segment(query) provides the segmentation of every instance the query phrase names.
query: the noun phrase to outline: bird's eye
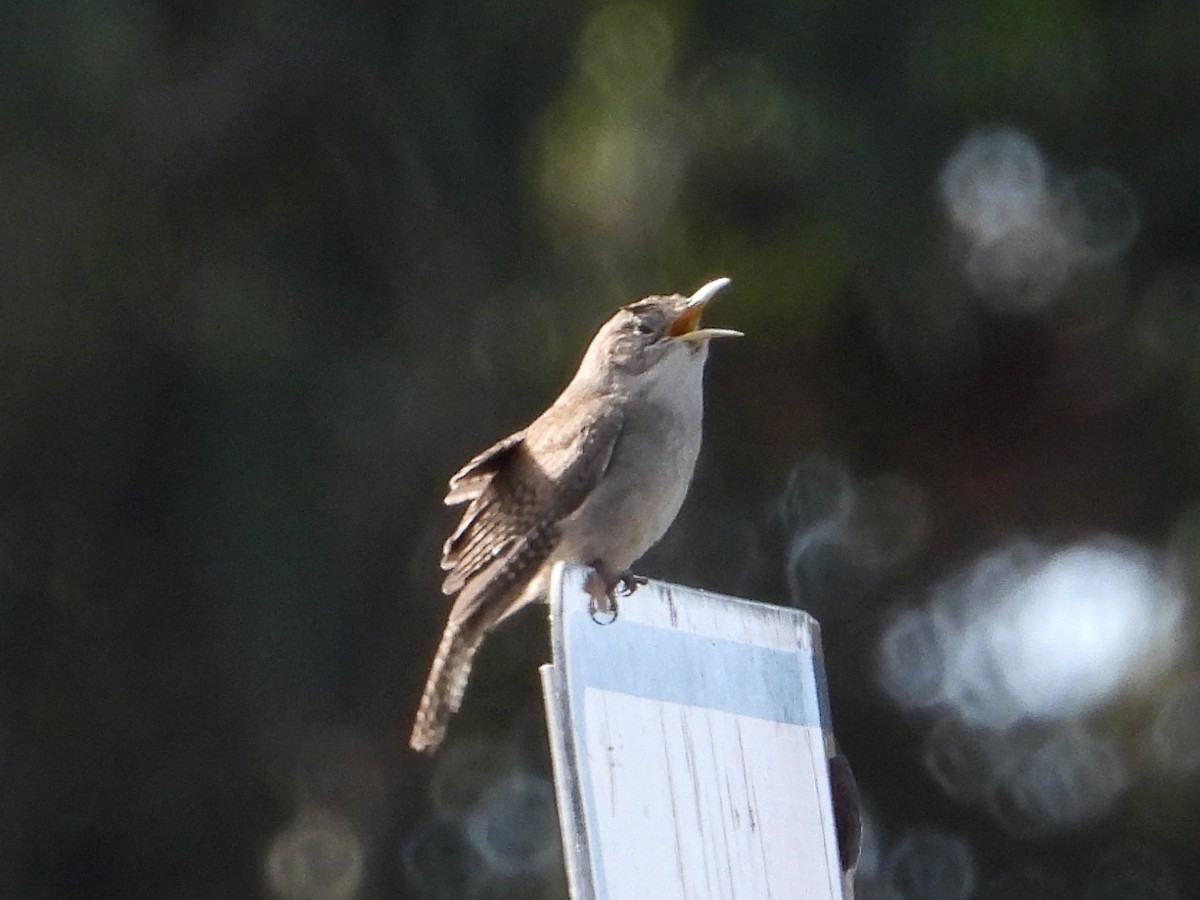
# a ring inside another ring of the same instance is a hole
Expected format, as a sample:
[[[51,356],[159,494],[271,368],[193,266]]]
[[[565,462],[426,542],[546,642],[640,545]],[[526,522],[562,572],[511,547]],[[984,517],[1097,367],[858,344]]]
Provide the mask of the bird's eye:
[[[645,321],[639,320],[635,324],[635,329],[638,334],[645,335],[650,335],[655,333],[655,329]]]

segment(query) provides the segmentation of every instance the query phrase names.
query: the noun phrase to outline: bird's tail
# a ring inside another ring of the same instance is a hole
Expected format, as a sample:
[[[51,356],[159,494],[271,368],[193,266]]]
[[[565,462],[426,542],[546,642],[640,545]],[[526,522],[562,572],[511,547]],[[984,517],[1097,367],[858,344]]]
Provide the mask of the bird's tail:
[[[450,719],[460,707],[474,657],[488,631],[469,619],[464,621],[448,623],[438,647],[418,708],[409,741],[410,747],[420,752],[434,753],[444,739]]]

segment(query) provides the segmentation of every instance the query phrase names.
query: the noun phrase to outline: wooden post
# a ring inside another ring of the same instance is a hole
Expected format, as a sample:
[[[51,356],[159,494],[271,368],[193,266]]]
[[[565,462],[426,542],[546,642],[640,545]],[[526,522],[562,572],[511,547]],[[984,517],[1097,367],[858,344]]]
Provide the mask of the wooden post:
[[[769,897],[775,900],[844,900],[827,763],[833,749],[817,625],[806,613],[653,581],[629,595],[619,596],[616,621],[604,625],[591,617],[583,567],[558,566],[551,591],[552,664],[541,667],[569,885],[573,900],[704,900]]]

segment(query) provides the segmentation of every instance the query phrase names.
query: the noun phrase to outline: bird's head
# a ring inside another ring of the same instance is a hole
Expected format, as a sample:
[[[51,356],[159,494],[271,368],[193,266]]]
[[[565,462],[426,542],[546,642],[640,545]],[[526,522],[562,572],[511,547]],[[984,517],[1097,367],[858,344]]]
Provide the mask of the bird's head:
[[[690,296],[677,295],[651,296],[622,307],[604,324],[591,343],[580,371],[625,383],[651,377],[667,363],[693,364],[697,368],[702,367],[710,339],[742,336],[741,332],[728,329],[700,327],[700,318],[706,306],[716,294],[730,283],[729,278],[719,278],[704,285]]]

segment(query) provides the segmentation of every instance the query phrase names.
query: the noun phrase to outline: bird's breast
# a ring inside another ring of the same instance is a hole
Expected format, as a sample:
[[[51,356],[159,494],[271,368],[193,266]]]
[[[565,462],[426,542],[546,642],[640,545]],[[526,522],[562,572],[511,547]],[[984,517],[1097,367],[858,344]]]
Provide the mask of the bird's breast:
[[[599,558],[618,571],[624,571],[662,537],[675,518],[686,495],[695,467],[701,444],[702,401],[698,378],[694,390],[678,390],[668,397],[650,396],[632,399],[625,406],[622,430],[603,478],[576,512],[564,522],[558,557],[572,562],[589,563]]]

